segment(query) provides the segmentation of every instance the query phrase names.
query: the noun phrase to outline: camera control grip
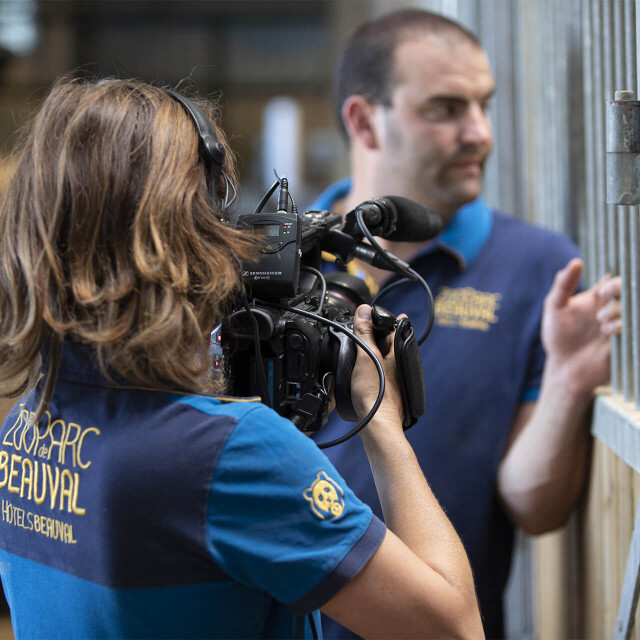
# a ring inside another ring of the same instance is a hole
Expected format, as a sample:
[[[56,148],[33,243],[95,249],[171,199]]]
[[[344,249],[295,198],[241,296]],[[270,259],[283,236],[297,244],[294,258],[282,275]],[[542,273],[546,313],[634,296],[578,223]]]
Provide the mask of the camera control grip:
[[[383,307],[376,305],[372,305],[372,322],[376,331],[376,342],[382,355],[386,356],[388,348],[384,337],[395,330],[394,347],[397,374],[403,402],[404,415],[403,426],[405,430],[414,425],[419,417],[425,410],[425,390],[422,363],[417,342],[412,325],[407,318],[396,319],[394,315]]]
[[[424,414],[426,406],[424,377],[422,363],[418,345],[412,325],[407,318],[402,318],[398,321],[394,341],[394,348],[399,385],[402,397],[404,410],[403,429],[406,430],[415,424],[420,416]]]
[[[376,334],[376,341],[379,347],[384,346],[384,337],[395,330],[394,347],[397,372],[404,412],[403,426],[404,430],[414,425],[425,410],[425,391],[422,362],[413,327],[407,318],[396,319],[392,314],[383,308],[373,306],[372,319]],[[334,344],[338,352],[335,360],[337,364],[335,389],[336,407],[341,419],[357,422],[358,418],[353,408],[350,385],[358,349],[354,342],[344,333],[331,328],[330,332],[334,338]],[[353,331],[352,317],[348,315],[335,319],[349,331]]]

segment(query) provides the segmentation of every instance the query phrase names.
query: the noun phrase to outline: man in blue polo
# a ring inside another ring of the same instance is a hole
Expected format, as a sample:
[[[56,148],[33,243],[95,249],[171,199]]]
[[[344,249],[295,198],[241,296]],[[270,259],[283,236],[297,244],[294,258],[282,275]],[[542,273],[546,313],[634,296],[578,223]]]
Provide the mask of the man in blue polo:
[[[446,231],[432,243],[383,243],[388,250],[407,262],[427,280],[435,296],[435,327],[421,348],[426,386],[427,411],[408,435],[432,489],[464,542],[472,564],[486,636],[495,639],[504,635],[502,598],[510,567],[514,524],[535,535],[563,525],[583,486],[589,449],[588,413],[595,387],[608,381],[609,334],[619,330],[618,280],[605,278],[588,291],[573,296],[583,271],[576,246],[568,239],[494,211],[479,197],[485,161],[492,149],[492,132],[487,110],[494,91],[494,79],[485,53],[474,36],[447,18],[419,10],[395,12],[361,26],[348,41],[336,72],[336,106],[349,141],[351,177],[328,188],[311,208],[348,212],[365,200],[385,195],[402,195],[436,210],[444,219]],[[356,494],[380,513],[375,488],[366,469],[366,455],[356,438],[327,452]],[[408,284],[391,292],[381,304],[397,313],[408,313],[419,334],[427,319],[427,301],[418,286]],[[317,439],[331,440],[349,428],[334,416]],[[349,633],[327,623],[325,637],[349,637]],[[388,273],[365,267],[378,284],[388,281]]]

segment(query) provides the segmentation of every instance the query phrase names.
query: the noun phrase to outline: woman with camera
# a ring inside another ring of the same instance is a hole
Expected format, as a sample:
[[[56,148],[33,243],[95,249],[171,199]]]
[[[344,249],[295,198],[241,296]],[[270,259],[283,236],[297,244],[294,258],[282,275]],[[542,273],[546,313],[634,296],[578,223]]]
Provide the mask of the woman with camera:
[[[481,637],[482,630],[469,566],[461,543],[431,493],[403,434],[392,352],[383,360],[389,387],[383,403],[362,435],[385,511],[386,528],[350,490],[315,444],[256,398],[224,398],[221,382],[210,383],[207,358],[209,335],[241,288],[238,260],[252,260],[253,242],[220,221],[235,178],[232,158],[223,135],[188,99],[141,82],[125,80],[63,80],[54,85],[25,135],[0,202],[0,384],[28,371],[15,405],[0,431],[0,571],[16,637],[219,637],[223,638],[302,637],[318,634],[318,608],[364,637]],[[377,377],[371,360],[360,352],[354,373],[352,393],[357,414],[365,416],[377,396]],[[354,330],[378,356],[368,308],[358,309]],[[211,121],[215,115],[210,105],[199,103]]]

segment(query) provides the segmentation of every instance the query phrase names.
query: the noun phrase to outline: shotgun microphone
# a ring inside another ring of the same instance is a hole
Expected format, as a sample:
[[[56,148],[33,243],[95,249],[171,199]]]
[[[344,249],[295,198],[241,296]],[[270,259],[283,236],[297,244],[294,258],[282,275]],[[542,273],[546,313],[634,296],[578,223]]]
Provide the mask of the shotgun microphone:
[[[381,198],[365,201],[346,215],[343,232],[353,236],[363,237],[357,222],[357,211],[361,212],[365,224],[372,235],[399,242],[417,242],[430,240],[440,234],[444,228],[442,219],[435,211],[406,198],[398,196],[385,196]]]

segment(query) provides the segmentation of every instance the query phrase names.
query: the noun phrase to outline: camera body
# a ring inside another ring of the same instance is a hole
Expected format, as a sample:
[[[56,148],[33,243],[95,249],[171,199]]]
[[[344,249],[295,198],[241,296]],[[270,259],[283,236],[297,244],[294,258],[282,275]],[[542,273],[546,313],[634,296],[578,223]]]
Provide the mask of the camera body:
[[[348,331],[353,331],[353,315],[357,306],[370,300],[370,295],[364,282],[355,276],[337,271],[325,274],[326,292],[322,286],[320,278],[311,270],[322,271],[322,250],[333,245],[353,243],[350,237],[341,238],[341,215],[325,211],[308,211],[300,216],[278,212],[241,215],[234,221],[236,227],[258,237],[261,246],[257,263],[243,267],[242,277],[251,297],[249,308],[237,307],[223,319],[220,331],[224,366],[231,394],[241,396],[264,395],[259,367],[262,367],[267,384],[268,402],[277,412],[289,418],[303,431],[316,431],[325,422],[328,406],[327,374],[334,375],[336,404],[340,416],[347,420],[356,420],[351,403],[350,381],[357,353],[356,343],[338,330],[305,313],[323,317],[338,323]],[[255,348],[256,336],[260,344],[258,356]]]
[[[249,295],[225,317],[212,343],[223,355],[214,359],[224,367],[230,393],[236,396],[259,396],[281,415],[288,418],[303,432],[316,432],[326,421],[332,380],[337,412],[345,421],[358,421],[351,400],[351,379],[357,355],[356,339],[353,335],[353,316],[358,305],[371,302],[370,290],[362,279],[340,270],[323,273],[323,251],[332,254],[338,264],[346,264],[352,257],[361,237],[345,231],[341,214],[326,211],[287,212],[281,192],[277,212],[242,214],[231,218],[230,225],[255,237],[260,245],[257,264],[243,265],[242,278]],[[422,364],[413,330],[408,320],[402,319],[402,330],[396,333],[394,347],[404,407],[404,428],[411,427],[424,412],[424,390]],[[379,338],[396,329],[394,325],[379,328]]]

